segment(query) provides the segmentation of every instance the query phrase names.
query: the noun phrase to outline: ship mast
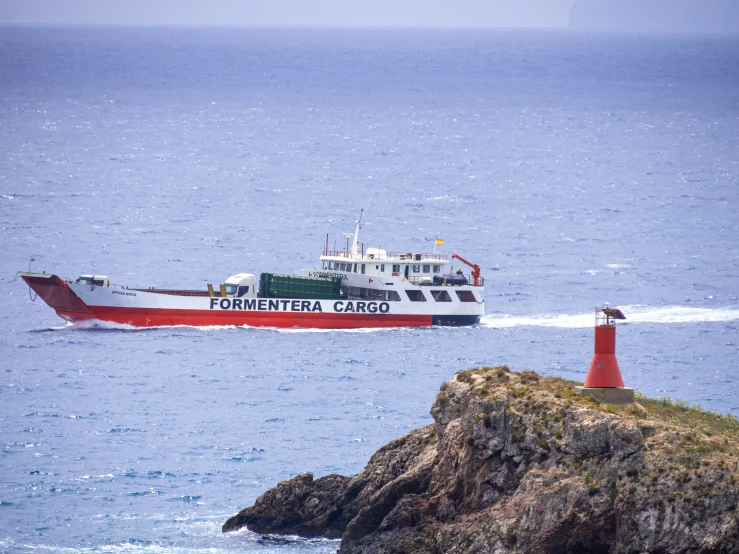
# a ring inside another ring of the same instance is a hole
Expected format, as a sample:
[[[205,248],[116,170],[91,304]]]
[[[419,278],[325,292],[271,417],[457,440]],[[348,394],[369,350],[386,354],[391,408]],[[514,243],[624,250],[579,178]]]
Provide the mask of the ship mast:
[[[351,252],[352,255],[359,255],[358,248],[358,241],[359,231],[361,227],[361,221],[363,212],[363,208],[360,212],[360,218],[356,222],[356,227],[353,240]]]

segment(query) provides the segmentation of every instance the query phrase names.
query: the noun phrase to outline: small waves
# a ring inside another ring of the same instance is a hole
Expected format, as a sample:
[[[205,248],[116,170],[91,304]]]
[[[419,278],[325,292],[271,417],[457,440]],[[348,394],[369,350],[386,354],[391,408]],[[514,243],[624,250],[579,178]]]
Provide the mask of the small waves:
[[[739,319],[739,309],[733,308],[695,308],[678,306],[658,308],[642,306],[624,306],[620,308],[627,318],[626,323],[638,324],[643,323],[681,324],[694,323],[735,321]],[[485,316],[481,319],[481,326],[492,328],[506,328],[524,326],[534,326],[564,328],[585,328],[594,326],[594,312],[577,314],[544,314],[532,316],[516,316],[492,314]]]

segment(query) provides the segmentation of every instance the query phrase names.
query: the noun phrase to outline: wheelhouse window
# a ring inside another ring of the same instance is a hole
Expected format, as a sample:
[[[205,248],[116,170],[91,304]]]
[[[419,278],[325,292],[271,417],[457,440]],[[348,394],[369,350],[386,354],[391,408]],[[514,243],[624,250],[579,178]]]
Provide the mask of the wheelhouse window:
[[[380,272],[383,273],[385,272],[385,264],[381,264],[380,267]]]
[[[430,265],[426,264],[424,264],[423,267],[423,273],[430,273]]]
[[[449,294],[446,290],[432,290],[431,293],[432,296],[436,302],[451,302],[452,300]]]
[[[466,290],[462,291],[455,291],[458,297],[461,302],[477,302],[477,301],[472,291]]]
[[[426,298],[421,290],[405,290],[406,293],[410,301],[415,302],[425,302]]]
[[[440,265],[434,265],[433,268],[433,273],[440,273],[441,270]]]
[[[366,264],[361,264],[361,274],[365,274],[366,270]]]
[[[421,268],[420,264],[414,264],[412,267],[413,274],[414,273],[420,273],[420,268]]]

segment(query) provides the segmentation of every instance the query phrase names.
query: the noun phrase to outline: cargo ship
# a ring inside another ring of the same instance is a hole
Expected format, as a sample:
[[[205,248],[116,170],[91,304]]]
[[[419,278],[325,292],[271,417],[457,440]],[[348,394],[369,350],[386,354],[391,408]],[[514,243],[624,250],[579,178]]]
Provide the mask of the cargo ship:
[[[192,326],[216,326],[291,327],[336,329],[376,327],[466,326],[478,323],[484,312],[483,289],[484,281],[479,267],[456,254],[436,254],[436,239],[433,253],[393,252],[358,245],[361,216],[354,234],[348,234],[344,250],[328,249],[328,235],[319,262],[314,268],[302,269],[291,275],[238,273],[215,286],[210,284],[203,290],[148,288],[132,288],[111,283],[107,276],[86,274],[74,280],[65,280],[54,274],[27,272],[17,273],[35,293],[68,322],[96,320],[140,327],[187,325]],[[450,265],[455,258],[472,271],[467,273]]]

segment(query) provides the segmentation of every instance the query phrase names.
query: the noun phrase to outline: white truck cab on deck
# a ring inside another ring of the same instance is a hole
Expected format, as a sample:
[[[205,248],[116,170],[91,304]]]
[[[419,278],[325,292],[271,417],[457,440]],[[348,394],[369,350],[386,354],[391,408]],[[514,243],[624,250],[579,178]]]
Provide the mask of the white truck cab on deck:
[[[229,297],[242,298],[257,298],[259,286],[257,277],[255,275],[246,273],[241,273],[229,277],[225,282],[225,287],[226,293]]]

